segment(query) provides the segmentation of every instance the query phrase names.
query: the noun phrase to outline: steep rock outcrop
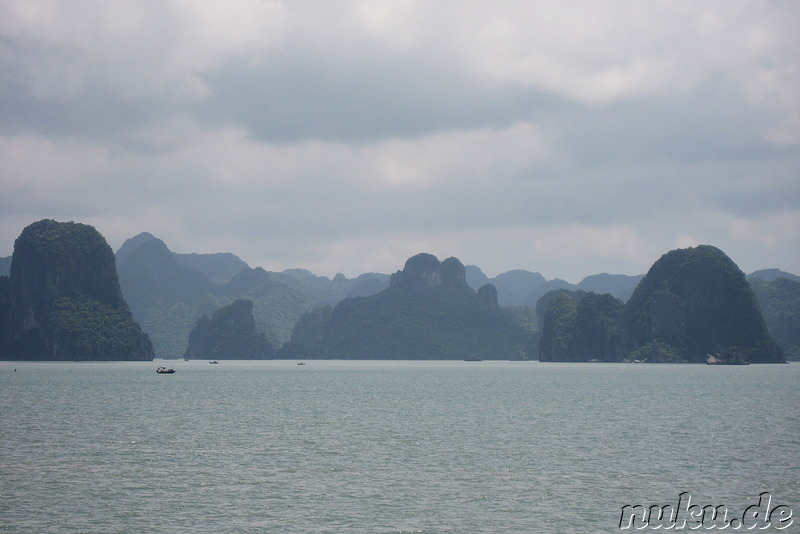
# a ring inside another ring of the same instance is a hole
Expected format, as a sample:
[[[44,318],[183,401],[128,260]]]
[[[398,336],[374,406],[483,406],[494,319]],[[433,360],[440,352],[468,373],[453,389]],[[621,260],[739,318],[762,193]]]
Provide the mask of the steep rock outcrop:
[[[324,325],[319,346],[305,357],[317,357],[351,359],[461,359],[471,355],[484,359],[516,359],[521,357],[530,333],[498,306],[496,290],[492,287],[481,288],[480,296],[466,284],[466,269],[457,258],[449,258],[441,262],[434,255],[422,253],[407,260],[403,270],[392,275],[389,288],[375,295],[346,299],[337,305]]]
[[[767,327],[773,339],[784,351],[788,359],[795,360],[800,360],[800,282],[795,279],[783,276],[776,277],[771,280],[750,276],[750,285],[755,293]]]
[[[565,290],[558,290],[549,293],[542,320],[542,328],[538,348],[538,359],[543,362],[562,361],[570,361],[570,346],[574,337],[578,298],[575,293]]]
[[[478,310],[484,313],[492,313],[499,312],[500,308],[498,300],[498,293],[496,287],[491,284],[486,284],[479,288],[476,295],[477,299],[477,306]]]
[[[2,275],[0,278],[0,359],[5,359],[4,355],[6,352],[10,332],[9,327],[10,297],[10,280],[8,276]]]
[[[91,226],[72,222],[64,223],[43,219],[26,227],[15,242],[8,293],[9,303],[4,357],[11,359],[44,360],[153,360],[154,353],[149,339],[134,320],[121,292],[113,253],[104,238]]]
[[[302,315],[294,327],[290,340],[286,343],[278,350],[277,357],[287,359],[304,358],[317,355],[321,348],[325,326],[332,314],[333,310],[330,306],[324,305]]]
[[[245,264],[230,254],[178,254],[169,250],[164,242],[150,234],[142,233],[126,241],[118,251],[120,284],[134,316],[151,337],[158,356],[165,358],[180,358],[186,350],[186,341],[197,320],[204,315],[210,316],[217,309],[242,298],[253,301],[253,313],[258,331],[264,332],[270,342],[278,346],[290,340],[293,328],[302,314],[324,304],[335,305],[353,290],[354,295],[364,296],[376,293],[388,286],[389,276],[375,273],[366,274],[354,279],[348,279],[342,274],[331,280],[302,269],[293,269],[282,272],[268,272],[261,268],[242,268],[225,283],[217,283]],[[216,282],[211,280],[217,274]]]
[[[574,338],[570,346],[570,358],[575,361],[619,361],[623,358],[622,339],[620,329],[620,320],[624,307],[623,303],[615,298],[610,294],[598,294],[589,291],[579,301],[576,313]]]
[[[10,276],[11,256],[6,257],[0,257],[0,276]]]
[[[734,349],[753,363],[785,362],[784,353],[773,341],[768,332],[754,294],[743,273],[729,257],[713,246],[701,245],[693,248],[673,250],[661,257],[652,267],[637,287],[626,306],[623,319],[623,328],[627,350],[631,353],[652,343],[658,343],[671,349],[688,362],[704,362],[709,354],[726,353]]]
[[[218,309],[213,313],[210,320],[206,315],[199,319],[189,335],[189,343],[184,357],[190,359],[207,359],[211,360],[232,359],[268,359],[274,356],[274,350],[263,333],[256,332],[253,314],[253,301],[244,299],[239,299],[228,305]]]
[[[443,277],[442,263],[434,255],[426,253],[420,253],[408,259],[405,264],[403,270],[395,272],[390,279],[390,287],[399,287],[409,289],[423,289],[436,287],[442,285]]]
[[[624,305],[610,294],[596,294],[591,292],[559,290],[546,295],[547,306],[544,315],[538,355],[540,361],[572,361],[576,362],[597,361],[620,361],[623,357],[619,327]]]

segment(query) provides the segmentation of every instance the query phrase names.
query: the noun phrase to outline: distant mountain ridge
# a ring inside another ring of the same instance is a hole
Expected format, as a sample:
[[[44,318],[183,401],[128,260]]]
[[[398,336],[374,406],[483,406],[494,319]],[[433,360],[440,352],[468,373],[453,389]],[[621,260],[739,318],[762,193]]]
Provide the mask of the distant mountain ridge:
[[[244,269],[248,269],[249,265],[237,256],[231,253],[178,253],[170,251],[180,265],[198,270],[210,281],[219,284],[224,284]],[[147,232],[143,232],[125,241],[115,254],[118,266],[124,264],[132,252],[142,245],[150,241],[159,240],[155,236]]]
[[[212,315],[214,311],[241,299],[252,300],[254,318],[258,332],[265,334],[272,346],[280,346],[289,340],[295,324],[302,314],[324,304],[335,304],[353,292],[362,295],[372,294],[388,286],[388,275],[366,274],[352,280],[340,275],[331,280],[300,269],[278,273],[266,271],[260,267],[252,269],[232,254],[177,254],[169,250],[165,243],[151,234],[142,233],[126,241],[120,248],[118,257],[120,284],[134,316],[150,335],[158,356],[166,358],[181,358],[186,350],[189,334],[201,317]],[[216,282],[209,278],[216,274]]]
[[[747,276],[748,279],[759,279],[767,281],[774,281],[780,278],[786,278],[795,281],[800,281],[800,276],[777,269],[763,269],[754,272]]]
[[[272,339],[279,339],[283,331],[288,339],[293,323],[310,305],[300,293],[275,282],[262,270],[244,270],[224,285],[213,283],[198,269],[180,264],[177,258],[160,239],[139,240],[138,246],[129,247],[119,268],[120,284],[134,316],[150,334],[158,356],[165,358],[181,358],[186,350],[189,334],[198,319],[240,298],[252,297],[253,303],[258,302],[256,309],[258,329]],[[271,308],[280,308],[279,312],[270,314]]]
[[[502,307],[520,305],[534,307],[540,298],[549,292],[560,289],[590,291],[597,293],[608,293],[623,301],[627,301],[644,275],[628,275],[603,273],[588,276],[576,285],[557,278],[549,281],[540,273],[517,269],[503,273],[491,279],[483,273],[479,267],[472,265],[466,265],[467,283],[476,290],[487,283],[493,284],[497,289],[499,302]]]
[[[116,259],[121,289],[134,317],[149,335],[161,357],[178,358],[185,352],[189,333],[198,319],[240,299],[251,300],[256,327],[277,349],[293,338],[293,332],[302,320],[311,325],[326,313],[310,314],[315,320],[303,319],[304,315],[327,306],[331,312],[343,299],[373,296],[389,288],[391,279],[403,276],[401,270],[394,274],[366,273],[351,280],[338,273],[332,280],[303,269],[291,269],[281,272],[268,272],[261,268],[252,268],[232,253],[196,254],[181,254],[170,251],[164,242],[149,233],[143,232],[126,241],[117,252]],[[570,291],[578,295],[607,293],[625,303],[645,276],[616,275],[604,273],[588,276],[576,285],[559,279],[547,280],[539,273],[518,269],[489,278],[476,266],[463,266],[463,283],[477,293],[488,284],[493,286],[498,306],[534,331],[534,336],[540,335],[546,308],[533,308],[554,290]],[[795,353],[797,324],[793,285],[787,282],[800,280],[796,275],[775,269],[766,269],[752,273],[747,277],[757,296],[769,332],[790,356]],[[12,257],[0,258],[0,323],[7,322],[8,278]],[[529,356],[536,357],[540,339],[536,336],[526,348]]]
[[[538,299],[550,291],[558,289],[581,290],[599,293],[608,293],[624,301],[628,300],[644,274],[632,275],[601,273],[587,276],[576,285],[560,279],[547,280],[540,273],[517,269],[505,272],[491,279],[476,265],[466,265],[466,279],[469,286],[476,290],[487,283],[491,283],[497,287],[500,306],[522,305],[535,306]],[[211,281],[220,284],[226,283],[239,272],[250,267],[233,253],[178,253],[172,252],[179,264],[199,270]],[[389,275],[380,273],[364,273],[356,278],[359,282],[350,287],[347,296],[365,296],[361,293],[373,294],[388,286]],[[144,242],[157,238],[149,233],[143,232],[125,242],[116,253],[117,264],[121,265],[133,249]],[[301,281],[301,287],[314,284],[302,284],[312,279],[332,281],[327,278],[318,276],[305,269],[289,269],[273,275],[287,275],[281,280]],[[800,280],[800,276],[777,269],[764,269],[748,274],[747,279],[757,278],[771,280],[781,277]],[[0,257],[0,276],[10,274],[11,256]],[[320,301],[335,301],[339,294],[320,297]],[[329,292],[324,282],[318,285],[321,294]]]

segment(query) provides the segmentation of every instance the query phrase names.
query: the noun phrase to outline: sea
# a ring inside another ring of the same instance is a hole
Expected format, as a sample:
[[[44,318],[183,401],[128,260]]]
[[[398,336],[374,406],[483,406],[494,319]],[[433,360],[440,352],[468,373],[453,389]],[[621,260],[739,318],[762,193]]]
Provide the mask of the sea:
[[[800,365],[709,366],[705,365],[428,361],[234,361],[161,361],[147,362],[0,362],[0,533],[585,533],[620,532],[626,506],[680,507],[689,497],[693,505],[723,507],[730,519],[749,512],[781,507],[781,525],[757,523],[780,532],[800,532],[800,475]],[[175,374],[156,374],[158,364],[174,367]],[[732,522],[728,531],[757,525]],[[652,521],[637,530],[657,529]]]

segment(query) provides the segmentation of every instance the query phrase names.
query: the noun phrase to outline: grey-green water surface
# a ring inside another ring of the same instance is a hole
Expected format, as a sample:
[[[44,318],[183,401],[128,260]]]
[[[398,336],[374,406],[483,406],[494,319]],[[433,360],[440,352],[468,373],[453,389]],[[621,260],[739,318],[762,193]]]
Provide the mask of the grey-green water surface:
[[[800,514],[800,364],[727,367],[698,365],[546,364],[534,362],[309,361],[302,367],[291,361],[266,361],[93,363],[0,362],[0,531],[62,533],[250,533],[465,533],[616,532],[624,504],[676,504],[680,493],[689,491],[694,502],[744,510],[765,491]],[[162,363],[176,367],[174,375],[156,375],[155,367]]]

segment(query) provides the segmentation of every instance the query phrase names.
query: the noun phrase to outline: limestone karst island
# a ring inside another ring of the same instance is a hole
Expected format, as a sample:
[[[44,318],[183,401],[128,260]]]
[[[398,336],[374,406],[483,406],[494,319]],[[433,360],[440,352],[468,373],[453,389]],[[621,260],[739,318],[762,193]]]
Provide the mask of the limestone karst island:
[[[795,275],[776,270],[759,271],[747,277],[725,253],[709,244],[666,252],[643,276],[596,274],[576,285],[523,270],[511,271],[490,279],[476,266],[466,266],[456,258],[440,259],[424,252],[407,259],[403,268],[392,274],[366,273],[351,280],[339,274],[331,280],[297,268],[277,273],[251,267],[233,254],[177,254],[155,236],[142,233],[128,240],[115,255],[103,237],[92,227],[81,223],[40,220],[21,230],[10,258],[0,258],[0,358],[8,360],[151,360],[155,357],[197,359],[410,359],[537,360],[548,362],[779,363],[800,358],[800,282]]]

